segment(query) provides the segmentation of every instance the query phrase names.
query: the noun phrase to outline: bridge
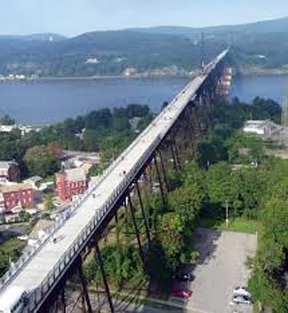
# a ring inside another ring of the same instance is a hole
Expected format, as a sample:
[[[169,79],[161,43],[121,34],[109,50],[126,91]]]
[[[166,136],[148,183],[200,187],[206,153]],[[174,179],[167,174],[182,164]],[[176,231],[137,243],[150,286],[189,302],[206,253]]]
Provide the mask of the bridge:
[[[203,69],[171,102],[115,161],[109,167],[102,175],[61,217],[53,227],[48,235],[41,238],[34,249],[20,258],[0,280],[0,303],[4,300],[7,293],[13,287],[22,287],[29,293],[29,301],[23,312],[48,312],[51,304],[59,295],[71,271],[79,270],[87,311],[92,312],[89,296],[81,268],[82,256],[92,248],[96,246],[97,256],[101,266],[108,300],[111,311],[114,311],[113,305],[102,262],[101,253],[97,240],[116,213],[118,208],[124,203],[130,205],[141,256],[144,258],[143,248],[135,220],[130,194],[133,189],[140,195],[138,180],[150,163],[154,160],[156,169],[158,175],[161,194],[164,200],[165,187],[162,185],[167,181],[163,159],[160,153],[160,164],[156,154],[160,147],[170,142],[170,149],[174,162],[175,167],[180,167],[177,145],[173,139],[173,134],[190,123],[186,118],[193,108],[206,110],[213,102],[218,95],[226,92],[227,79],[225,82],[225,59],[229,50],[225,50]],[[150,239],[149,226],[143,209],[142,215],[147,235],[148,243]],[[63,311],[66,313],[63,295]],[[195,123],[200,122],[194,119]]]

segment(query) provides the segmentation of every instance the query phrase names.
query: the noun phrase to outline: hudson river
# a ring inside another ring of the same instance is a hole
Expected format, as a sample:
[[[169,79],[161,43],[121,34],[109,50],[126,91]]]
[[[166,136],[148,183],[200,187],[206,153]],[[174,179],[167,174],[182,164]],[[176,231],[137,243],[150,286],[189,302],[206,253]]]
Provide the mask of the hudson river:
[[[133,103],[148,104],[152,110],[157,112],[161,108],[162,102],[171,100],[188,82],[188,79],[178,78],[164,78],[158,79],[109,79],[87,80],[62,80],[15,82],[0,82],[0,115],[8,114],[18,122],[25,123],[49,123],[62,120],[68,117],[75,117],[95,109],[106,107],[112,108],[122,106]],[[234,78],[233,85],[231,91],[231,96],[238,96],[240,99],[248,102],[256,96],[271,98],[282,103],[284,95],[288,95],[288,76],[252,76],[250,77]]]

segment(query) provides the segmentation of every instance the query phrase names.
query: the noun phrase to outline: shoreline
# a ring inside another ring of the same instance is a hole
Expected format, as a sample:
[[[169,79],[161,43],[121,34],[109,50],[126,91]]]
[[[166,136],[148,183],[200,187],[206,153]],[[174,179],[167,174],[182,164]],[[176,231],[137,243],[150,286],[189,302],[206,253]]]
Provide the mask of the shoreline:
[[[162,75],[156,76],[152,75],[150,76],[144,75],[138,74],[140,75],[122,76],[124,75],[94,76],[79,76],[57,77],[42,77],[35,79],[13,79],[15,80],[10,79],[6,79],[0,80],[0,82],[28,82],[51,81],[63,81],[90,80],[102,80],[115,79],[124,80],[145,79],[149,80],[154,79],[180,79],[178,78],[187,79],[192,79],[196,76],[192,75]],[[273,69],[274,70],[252,71],[248,72],[244,71],[239,72],[234,74],[234,77],[240,76],[245,77],[250,77],[273,76],[288,76],[288,70],[284,71]]]

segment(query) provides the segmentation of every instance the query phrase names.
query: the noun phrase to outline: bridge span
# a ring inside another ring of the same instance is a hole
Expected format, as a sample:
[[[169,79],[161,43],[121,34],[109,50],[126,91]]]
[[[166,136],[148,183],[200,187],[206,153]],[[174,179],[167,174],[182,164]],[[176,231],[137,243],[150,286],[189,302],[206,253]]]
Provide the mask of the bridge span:
[[[87,191],[75,205],[69,215],[62,218],[58,226],[49,237],[43,238],[37,249],[29,256],[24,258],[12,267],[0,281],[0,304],[4,299],[8,289],[15,286],[23,288],[29,292],[29,303],[23,312],[38,312],[50,293],[56,286],[68,269],[87,245],[93,236],[102,226],[117,202],[137,177],[141,176],[141,169],[153,155],[157,148],[171,129],[187,105],[196,98],[200,89],[226,57],[229,50],[225,50],[213,61],[206,66],[203,72],[193,79],[171,102],[117,159],[110,166],[99,180],[92,186]],[[55,244],[53,238],[58,238]]]

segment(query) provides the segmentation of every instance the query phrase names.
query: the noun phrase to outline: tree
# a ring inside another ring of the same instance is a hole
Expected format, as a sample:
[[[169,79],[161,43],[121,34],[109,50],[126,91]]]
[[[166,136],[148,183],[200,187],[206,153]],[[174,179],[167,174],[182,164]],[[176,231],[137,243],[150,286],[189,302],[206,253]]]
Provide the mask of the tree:
[[[170,213],[168,214],[164,214],[161,221],[160,226],[161,231],[158,233],[161,244],[166,255],[171,258],[175,257],[181,252],[184,243],[183,238],[184,223],[179,214]]]
[[[35,146],[35,147],[28,149],[25,154],[24,159],[26,165],[29,171],[32,175],[38,175],[44,177],[51,174],[55,173],[59,168],[59,163],[57,159],[49,152],[45,146]]]
[[[85,145],[86,151],[95,151],[99,150],[99,135],[97,131],[95,130],[90,129],[86,129],[84,133],[84,136],[83,140]]]
[[[15,120],[10,117],[9,115],[5,115],[1,118],[0,119],[0,125],[13,125],[15,124]]]
[[[48,152],[56,159],[61,159],[59,158],[63,157],[63,150],[59,143],[55,142],[52,142],[48,144],[47,147]]]
[[[188,187],[182,187],[175,190],[170,193],[168,198],[169,200],[169,206],[172,210],[174,212],[178,213],[181,217],[184,222],[193,222],[195,218],[198,214],[205,202],[205,196],[202,192],[201,188],[198,184],[194,184]]]
[[[49,212],[53,211],[55,207],[54,203],[53,199],[54,200],[53,194],[50,193],[48,194],[44,197],[44,204],[45,210],[49,211]]]
[[[208,193],[209,198],[212,203],[220,204],[224,204],[228,197],[230,192],[230,188],[229,184],[231,172],[231,170],[228,164],[223,162],[219,163],[211,166],[207,172],[206,177],[206,181]]]

